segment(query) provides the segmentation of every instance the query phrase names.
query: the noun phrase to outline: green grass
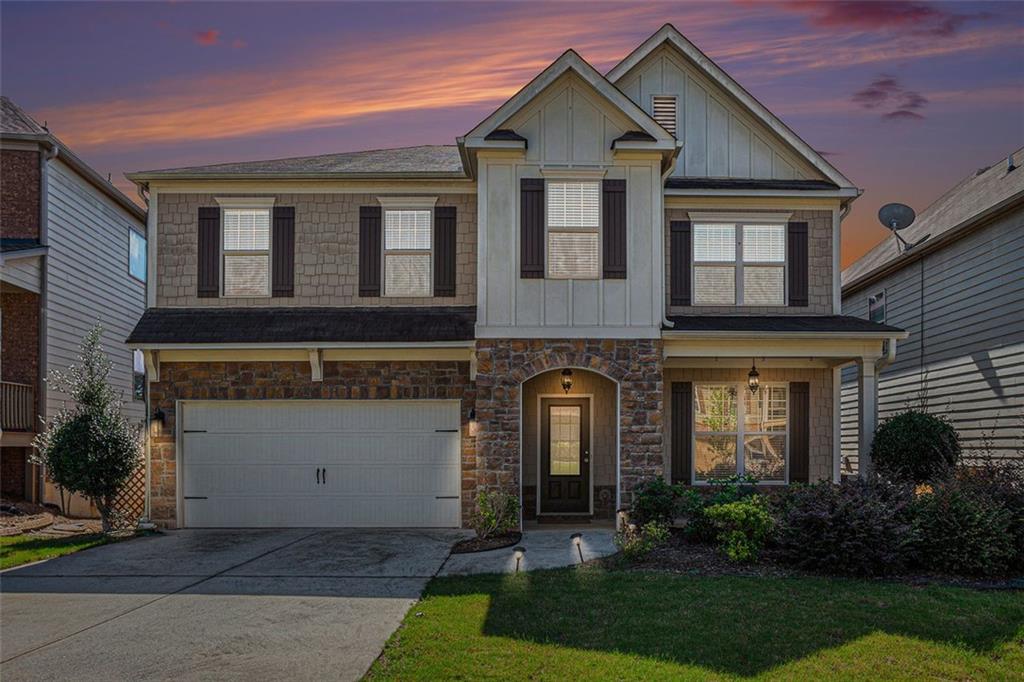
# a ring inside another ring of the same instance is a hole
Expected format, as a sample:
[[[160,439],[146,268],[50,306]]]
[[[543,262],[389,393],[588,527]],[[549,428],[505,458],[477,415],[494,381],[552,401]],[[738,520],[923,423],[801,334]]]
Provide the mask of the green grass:
[[[373,679],[694,679],[994,679],[1020,679],[1024,665],[1024,592],[989,591],[824,578],[785,578],[696,577],[653,573],[636,573],[587,568],[498,576],[434,579],[419,604],[415,604],[368,675]]]
[[[0,569],[5,569],[24,564],[45,559],[61,556],[110,542],[112,538],[99,533],[59,538],[51,538],[27,535],[4,537],[0,537]]]

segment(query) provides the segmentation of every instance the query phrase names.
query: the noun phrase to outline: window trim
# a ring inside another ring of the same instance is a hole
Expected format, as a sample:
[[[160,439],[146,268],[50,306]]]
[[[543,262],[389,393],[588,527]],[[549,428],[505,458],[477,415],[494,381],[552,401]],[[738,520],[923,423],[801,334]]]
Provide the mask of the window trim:
[[[787,235],[787,220],[780,222],[778,214],[766,214],[762,217],[755,214],[736,215],[729,217],[719,214],[691,214],[690,247],[691,259],[690,268],[691,290],[691,307],[712,308],[716,307],[739,308],[764,307],[786,307],[788,300],[790,256]],[[754,267],[782,267],[783,284],[781,302],[771,304],[746,302],[743,270],[745,264]],[[743,244],[744,228],[749,226],[764,226],[781,227],[783,231],[783,261],[755,261],[745,262],[743,256]],[[696,257],[696,248],[697,228],[701,226],[730,224],[734,227],[735,247],[735,259],[731,261],[698,261]],[[729,266],[734,268],[734,303],[698,303],[698,289],[696,279],[697,268],[704,266]]]
[[[759,480],[757,484],[765,486],[790,485],[790,430],[792,419],[788,381],[761,382],[760,386],[762,390],[768,387],[783,387],[785,391],[787,412],[785,431],[747,431],[745,427],[746,406],[746,397],[743,392],[750,390],[744,381],[703,381],[693,382],[692,393],[693,408],[691,418],[691,463],[690,480],[694,486],[710,486],[708,479],[700,480],[696,472],[697,454],[697,436],[736,436],[736,476],[741,471],[746,475],[745,455],[743,445],[744,437],[748,435],[781,435],[785,436],[784,471],[783,481],[769,481]],[[697,431],[697,392],[701,386],[734,386],[737,391],[737,430],[720,432]]]
[[[241,199],[225,199],[217,198],[221,213],[220,220],[219,254],[220,264],[220,293],[222,298],[235,299],[253,299],[271,298],[273,290],[273,229],[274,213],[273,209],[274,199],[264,200],[254,200],[248,203]],[[226,221],[225,217],[228,210],[251,210],[256,211],[265,210],[268,214],[268,246],[266,250],[227,250],[224,245],[226,236]],[[246,295],[228,294],[225,287],[226,267],[226,257],[235,255],[267,255],[267,289],[266,294],[254,295]]]
[[[382,208],[381,217],[381,245],[380,252],[381,298],[391,298],[395,299],[408,298],[432,298],[434,294],[434,241],[436,197],[427,198],[419,197],[410,197],[406,198],[378,198]],[[428,293],[418,295],[400,294],[392,294],[388,293],[387,262],[388,254],[415,255],[427,255],[429,259],[428,280]],[[425,250],[421,249],[387,249],[387,215],[388,211],[425,211],[429,213],[429,248]]]
[[[544,279],[562,282],[570,282],[579,281],[583,282],[598,281],[603,279],[602,262],[602,256],[604,252],[603,235],[604,230],[603,217],[603,207],[604,195],[602,182],[605,172],[598,174],[584,174],[572,175],[550,174],[545,175],[544,208]],[[598,195],[597,222],[596,227],[561,227],[551,228],[549,220],[549,210],[550,186],[551,182],[564,183],[588,183],[597,185]],[[549,236],[552,232],[568,234],[582,234],[597,233],[597,265],[594,277],[574,277],[552,276],[550,266],[551,252]]]
[[[146,285],[149,273],[148,252],[148,240],[147,235],[140,231],[133,228],[129,227],[128,272],[129,276],[136,281]],[[132,272],[132,262],[131,241],[133,234],[137,237],[143,239],[143,256],[142,260],[144,272],[144,277],[140,278]]]

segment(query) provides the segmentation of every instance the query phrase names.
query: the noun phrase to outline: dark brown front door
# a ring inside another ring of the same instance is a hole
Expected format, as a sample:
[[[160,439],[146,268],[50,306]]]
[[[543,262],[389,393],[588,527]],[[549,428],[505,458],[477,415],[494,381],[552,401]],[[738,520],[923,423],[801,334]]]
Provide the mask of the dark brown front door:
[[[589,513],[590,446],[589,439],[590,406],[588,398],[546,398],[541,400],[540,513]]]

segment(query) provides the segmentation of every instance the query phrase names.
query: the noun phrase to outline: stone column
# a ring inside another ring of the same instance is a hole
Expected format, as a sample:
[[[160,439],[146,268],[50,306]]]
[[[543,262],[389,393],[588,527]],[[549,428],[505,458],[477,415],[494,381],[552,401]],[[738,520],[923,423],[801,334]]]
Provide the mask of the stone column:
[[[877,425],[878,410],[877,405],[877,379],[875,359],[862,358],[858,363],[858,473],[861,478],[865,478],[870,475],[872,469],[871,454],[871,449]]]

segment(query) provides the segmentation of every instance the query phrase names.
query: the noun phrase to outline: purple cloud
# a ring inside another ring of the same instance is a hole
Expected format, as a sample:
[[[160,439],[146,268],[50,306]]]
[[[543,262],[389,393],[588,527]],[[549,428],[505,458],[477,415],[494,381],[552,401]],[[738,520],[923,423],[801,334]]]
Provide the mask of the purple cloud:
[[[928,104],[929,100],[923,95],[902,85],[897,78],[891,75],[881,74],[865,87],[853,93],[850,100],[866,110],[884,109],[888,110],[880,117],[884,120],[896,121],[901,120],[922,120],[926,117],[919,112]]]

